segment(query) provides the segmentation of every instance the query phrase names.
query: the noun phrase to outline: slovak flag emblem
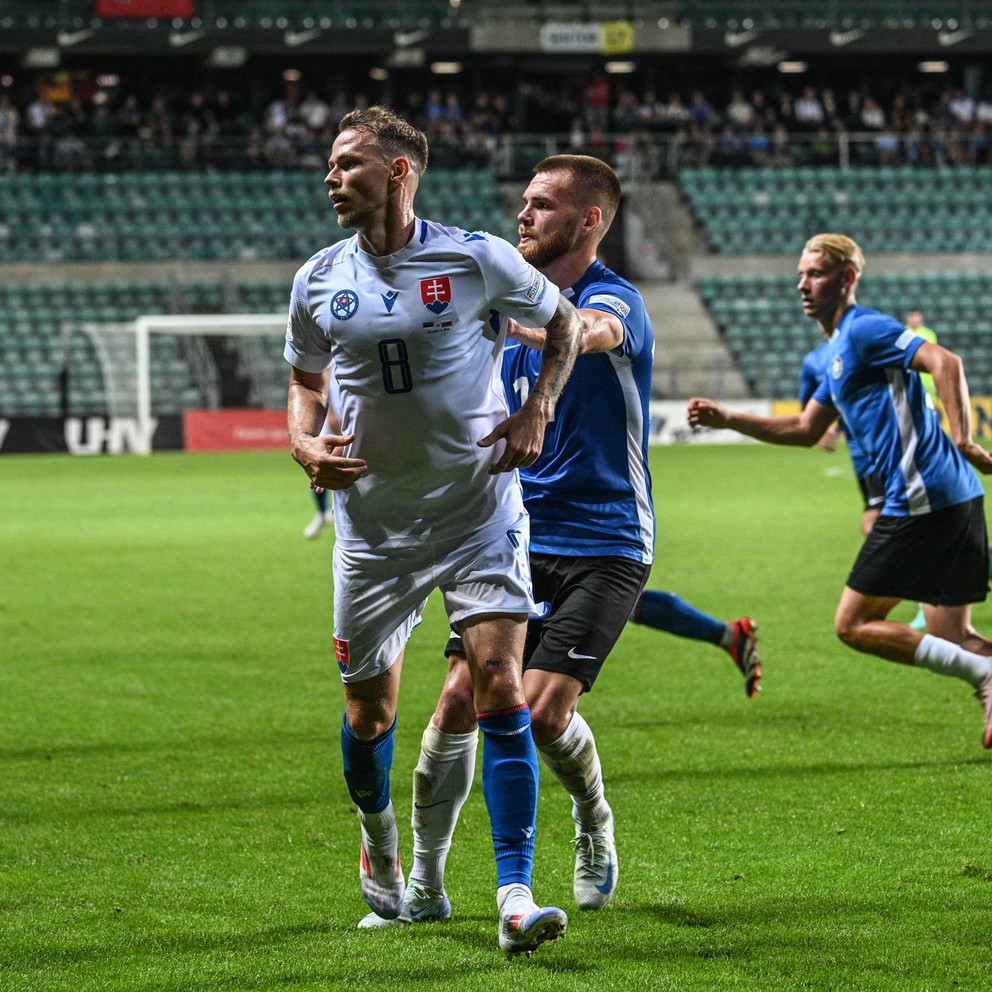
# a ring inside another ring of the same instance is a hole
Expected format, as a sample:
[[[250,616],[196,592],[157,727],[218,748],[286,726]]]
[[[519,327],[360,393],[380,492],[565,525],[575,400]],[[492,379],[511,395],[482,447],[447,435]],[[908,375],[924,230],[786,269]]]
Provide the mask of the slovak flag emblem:
[[[421,297],[426,308],[435,314],[439,314],[446,310],[451,300],[451,292],[450,281],[448,277],[436,277],[420,281]]]
[[[346,675],[350,661],[350,648],[348,640],[339,638],[334,636],[333,641],[335,656],[337,662],[342,673]]]

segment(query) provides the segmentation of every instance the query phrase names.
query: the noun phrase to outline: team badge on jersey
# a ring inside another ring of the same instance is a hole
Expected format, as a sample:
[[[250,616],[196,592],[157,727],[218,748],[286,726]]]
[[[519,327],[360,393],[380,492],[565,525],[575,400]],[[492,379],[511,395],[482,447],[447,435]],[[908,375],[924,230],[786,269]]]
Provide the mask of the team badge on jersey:
[[[422,301],[428,310],[438,315],[446,310],[452,299],[449,277],[433,277],[435,278],[421,280],[420,285]]]
[[[350,662],[350,657],[349,642],[345,639],[341,639],[335,636],[333,642],[336,661],[342,674],[346,673]]]
[[[359,307],[359,299],[356,293],[350,290],[342,290],[334,293],[331,299],[331,311],[333,316],[339,320],[347,320],[354,316]]]
[[[837,355],[832,359],[831,370],[831,375],[835,380],[840,378],[843,374],[843,361],[842,356]]]

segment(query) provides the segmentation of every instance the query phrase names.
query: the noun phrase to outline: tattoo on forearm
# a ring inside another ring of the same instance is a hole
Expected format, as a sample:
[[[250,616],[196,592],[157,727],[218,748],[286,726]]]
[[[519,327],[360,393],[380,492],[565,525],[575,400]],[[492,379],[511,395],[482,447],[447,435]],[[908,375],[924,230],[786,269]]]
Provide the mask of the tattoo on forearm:
[[[558,398],[568,379],[578,353],[581,330],[576,310],[568,303],[567,308],[561,307],[546,327],[545,345],[542,352],[542,373],[546,368],[548,372],[547,377],[542,376],[544,389],[534,390],[554,399]]]

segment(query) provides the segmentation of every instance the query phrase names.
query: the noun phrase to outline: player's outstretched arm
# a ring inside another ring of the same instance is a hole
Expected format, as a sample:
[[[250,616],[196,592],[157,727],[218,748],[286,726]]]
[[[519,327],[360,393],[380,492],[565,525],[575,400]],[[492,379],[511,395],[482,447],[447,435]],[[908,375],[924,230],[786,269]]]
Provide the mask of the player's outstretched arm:
[[[623,323],[618,317],[605,311],[593,308],[582,308],[578,312],[582,325],[579,354],[599,353],[613,350],[619,347],[623,342],[625,332]],[[508,336],[538,351],[543,351],[546,340],[546,332],[544,328],[527,328],[510,319],[508,323]]]
[[[287,424],[292,456],[307,474],[313,487],[335,490],[348,488],[367,472],[367,465],[363,459],[345,458],[334,451],[354,440],[355,434],[319,434],[327,412],[329,373],[309,373],[292,367],[290,375],[287,406]]]
[[[837,411],[812,399],[797,416],[764,416],[732,411],[711,400],[703,398],[691,398],[687,406],[687,421],[691,427],[706,427],[712,429],[729,429],[767,443],[800,446],[810,446],[817,443],[837,418]]]
[[[930,372],[946,416],[950,435],[961,453],[976,470],[984,474],[992,474],[992,455],[974,440],[970,396],[962,361],[958,355],[936,344],[927,342],[919,347],[910,365],[913,369]]]
[[[491,433],[477,443],[482,447],[489,447],[502,438],[506,443],[502,454],[490,467],[490,475],[530,466],[538,458],[543,448],[545,428],[553,415],[557,401],[571,373],[578,353],[581,333],[581,322],[574,306],[562,296],[554,315],[545,327],[545,340],[540,371],[527,399],[520,409],[498,425]]]

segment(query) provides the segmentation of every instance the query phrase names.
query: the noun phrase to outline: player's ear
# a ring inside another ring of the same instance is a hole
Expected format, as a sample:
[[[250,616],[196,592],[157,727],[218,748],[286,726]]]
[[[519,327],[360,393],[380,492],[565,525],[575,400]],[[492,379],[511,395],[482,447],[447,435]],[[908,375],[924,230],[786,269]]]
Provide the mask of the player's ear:
[[[389,179],[391,185],[398,185],[404,182],[411,172],[411,168],[410,161],[402,155],[392,160]]]
[[[594,205],[587,208],[585,212],[584,223],[584,229],[591,232],[599,228],[602,221],[602,209],[598,206]]]

